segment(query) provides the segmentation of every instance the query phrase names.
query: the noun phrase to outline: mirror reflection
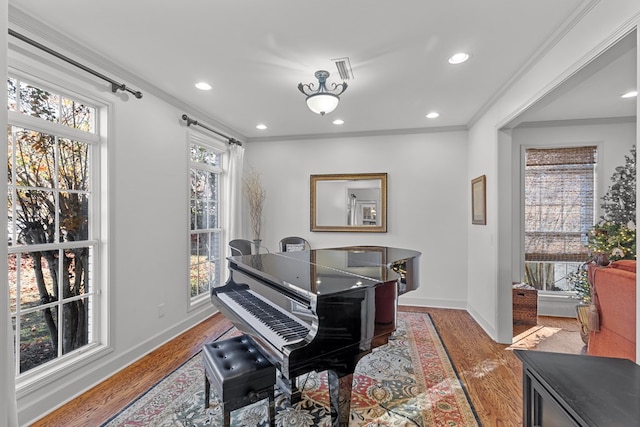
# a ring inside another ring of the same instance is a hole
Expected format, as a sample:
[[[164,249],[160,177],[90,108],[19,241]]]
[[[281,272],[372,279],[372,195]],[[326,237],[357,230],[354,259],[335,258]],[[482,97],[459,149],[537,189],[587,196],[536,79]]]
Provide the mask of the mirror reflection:
[[[377,173],[373,174],[345,174],[311,175],[311,231],[352,231],[375,232],[386,232],[386,173]]]

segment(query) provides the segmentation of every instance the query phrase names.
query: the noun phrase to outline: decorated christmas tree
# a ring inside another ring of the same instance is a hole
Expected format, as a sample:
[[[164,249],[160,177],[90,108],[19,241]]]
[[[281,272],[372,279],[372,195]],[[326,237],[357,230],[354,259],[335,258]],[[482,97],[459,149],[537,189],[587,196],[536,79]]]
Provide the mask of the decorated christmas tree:
[[[601,206],[603,213],[600,223],[593,227],[589,234],[589,241],[588,246],[593,256],[604,256],[604,260],[636,259],[636,228],[635,224],[636,212],[636,147],[632,146],[631,155],[625,156],[625,165],[617,167],[611,178],[612,184],[602,198],[603,202]]]
[[[625,165],[617,167],[611,178],[612,184],[605,195],[602,197],[603,203],[600,205],[603,210],[602,220],[619,224],[628,224],[630,221],[635,223],[636,211],[636,148],[634,145],[631,150],[631,155],[625,155]]]

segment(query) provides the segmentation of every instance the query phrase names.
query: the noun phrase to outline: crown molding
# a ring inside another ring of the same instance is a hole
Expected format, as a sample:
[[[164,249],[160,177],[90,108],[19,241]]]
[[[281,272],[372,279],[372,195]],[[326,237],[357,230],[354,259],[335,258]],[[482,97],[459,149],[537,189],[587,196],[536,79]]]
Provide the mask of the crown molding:
[[[365,137],[388,136],[426,134],[448,132],[468,132],[467,126],[449,126],[425,128],[399,129],[368,131],[360,131],[335,133],[313,134],[287,135],[263,137],[251,137],[247,138],[247,143],[258,142],[289,141],[296,140],[310,140],[327,139],[346,138]]]
[[[618,124],[635,124],[638,119],[634,116],[626,116],[624,117],[614,117],[602,118],[580,119],[556,120],[529,122],[523,122],[512,128],[513,129],[538,128],[558,127],[575,126],[603,125]]]

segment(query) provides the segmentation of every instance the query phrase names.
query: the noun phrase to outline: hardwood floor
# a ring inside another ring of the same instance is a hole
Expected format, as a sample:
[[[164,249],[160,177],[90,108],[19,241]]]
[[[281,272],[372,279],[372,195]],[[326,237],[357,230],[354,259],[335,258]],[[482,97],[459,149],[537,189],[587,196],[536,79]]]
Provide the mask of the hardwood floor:
[[[504,351],[507,346],[493,342],[466,311],[411,307],[401,307],[402,311],[428,312],[438,330],[482,424],[487,427],[522,426],[522,365],[511,351]],[[86,427],[98,426],[117,412],[199,351],[202,345],[232,326],[222,315],[215,315],[68,403],[32,425],[39,427],[45,426]]]

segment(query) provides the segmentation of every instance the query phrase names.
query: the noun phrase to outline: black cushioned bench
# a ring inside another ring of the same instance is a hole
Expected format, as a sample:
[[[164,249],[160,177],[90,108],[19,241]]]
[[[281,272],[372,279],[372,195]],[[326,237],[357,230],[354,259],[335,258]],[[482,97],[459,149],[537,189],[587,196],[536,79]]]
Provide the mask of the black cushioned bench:
[[[209,408],[210,385],[213,384],[222,403],[222,408],[224,419],[224,427],[230,427],[230,415],[232,411],[267,398],[269,399],[269,410],[270,426],[275,426],[274,386],[276,379],[276,368],[263,354],[259,347],[248,334],[228,339],[205,344],[202,352],[205,371],[205,408]]]

